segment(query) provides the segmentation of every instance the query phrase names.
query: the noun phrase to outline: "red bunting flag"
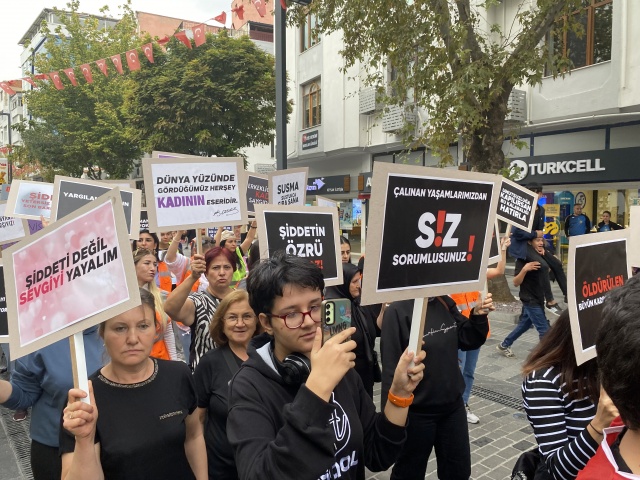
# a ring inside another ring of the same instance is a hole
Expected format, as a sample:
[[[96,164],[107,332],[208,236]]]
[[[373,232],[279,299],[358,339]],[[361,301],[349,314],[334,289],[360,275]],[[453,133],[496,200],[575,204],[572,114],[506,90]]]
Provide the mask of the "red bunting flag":
[[[255,7],[258,12],[260,17],[265,17],[266,13],[266,6],[264,0],[252,0]]]
[[[243,5],[239,5],[231,10],[233,13],[237,13],[236,14],[240,20],[243,20],[244,16],[244,7]]]
[[[119,74],[123,75],[123,69],[121,59],[121,54],[117,54],[110,57]]]
[[[224,25],[226,25],[226,12],[223,11],[222,13],[217,16],[213,17],[212,20],[214,20]]]
[[[105,59],[100,59],[95,62],[98,67],[104,75],[106,77],[108,77],[108,73],[106,61]]]
[[[205,29],[205,25],[203,24],[199,24],[201,25],[198,25],[192,29],[194,40],[196,47],[200,46],[206,42]]]
[[[132,49],[132,50],[126,52],[126,56],[128,67],[130,71],[140,70],[140,64],[137,50],[136,49]]]
[[[185,31],[181,31],[174,34],[175,38],[177,39],[184,44],[187,48],[192,49],[192,45],[190,40],[187,36]]]
[[[48,75],[46,74],[38,74],[33,77],[38,80],[48,80],[50,79]]]
[[[54,71],[49,73],[49,76],[53,82],[56,89],[60,90],[64,89],[61,79],[58,72]]]
[[[85,79],[89,84],[93,83],[93,81],[91,69],[89,64],[81,64],[80,67]]]
[[[0,82],[0,88],[6,93],[11,96],[11,95],[15,95],[16,93],[11,87],[9,84],[9,82]]]
[[[73,86],[77,86],[78,85],[73,68],[66,68],[68,69],[63,69],[63,71],[67,76],[71,82]]]
[[[152,43],[149,43],[142,46],[143,51],[150,63],[154,63],[153,50]]]
[[[170,40],[170,37],[168,36],[166,36],[161,39],[158,40],[158,43],[162,46],[166,45]]]
[[[27,82],[33,86],[35,88],[37,88],[37,85],[34,80],[30,77],[23,77],[22,80]]]

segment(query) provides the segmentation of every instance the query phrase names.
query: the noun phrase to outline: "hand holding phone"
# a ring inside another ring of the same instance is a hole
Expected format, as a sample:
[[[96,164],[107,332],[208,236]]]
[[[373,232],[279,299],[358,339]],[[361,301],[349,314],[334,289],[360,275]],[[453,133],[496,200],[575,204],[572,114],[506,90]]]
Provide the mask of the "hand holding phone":
[[[324,300],[321,307],[323,336],[323,344],[328,340],[337,334],[351,327],[351,300],[342,298],[344,299],[338,299]]]

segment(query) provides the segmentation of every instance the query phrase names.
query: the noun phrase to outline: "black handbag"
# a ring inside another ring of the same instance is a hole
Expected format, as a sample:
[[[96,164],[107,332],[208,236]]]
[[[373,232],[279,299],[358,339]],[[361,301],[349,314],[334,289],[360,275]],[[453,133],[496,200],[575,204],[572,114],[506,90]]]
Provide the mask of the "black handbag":
[[[553,478],[547,469],[543,457],[537,447],[535,449],[522,453],[518,459],[512,471],[511,480],[553,480]]]

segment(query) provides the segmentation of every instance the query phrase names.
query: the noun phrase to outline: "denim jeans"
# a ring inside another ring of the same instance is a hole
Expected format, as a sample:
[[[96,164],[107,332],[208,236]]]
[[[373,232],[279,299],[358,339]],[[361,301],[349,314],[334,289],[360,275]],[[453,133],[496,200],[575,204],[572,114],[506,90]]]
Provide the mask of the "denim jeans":
[[[474,375],[479,355],[480,349],[478,349],[467,351],[458,350],[458,358],[461,370],[465,383],[465,389],[463,393],[463,400],[466,406],[468,402],[474,381]]]
[[[465,408],[460,397],[448,410],[438,413],[419,413],[409,410],[408,419],[406,430],[407,438],[390,476],[391,480],[424,480],[428,461],[431,452],[435,447],[437,466],[437,478],[445,480],[469,480],[471,473],[471,467],[469,433]]]
[[[545,316],[544,309],[542,306],[535,304],[523,304],[519,322],[509,335],[505,339],[501,344],[505,347],[509,347],[523,334],[533,325],[537,330],[540,338],[542,338],[549,328],[549,322]]]

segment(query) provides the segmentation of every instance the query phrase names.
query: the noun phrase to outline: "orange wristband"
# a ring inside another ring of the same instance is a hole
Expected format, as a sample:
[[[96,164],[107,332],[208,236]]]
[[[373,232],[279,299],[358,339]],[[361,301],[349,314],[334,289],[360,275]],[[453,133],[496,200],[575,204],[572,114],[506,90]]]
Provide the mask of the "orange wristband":
[[[388,396],[388,400],[394,405],[401,408],[406,408],[410,406],[413,402],[414,398],[414,394],[411,394],[410,397],[406,398],[396,396],[389,391]]]

